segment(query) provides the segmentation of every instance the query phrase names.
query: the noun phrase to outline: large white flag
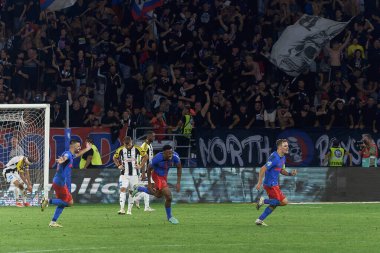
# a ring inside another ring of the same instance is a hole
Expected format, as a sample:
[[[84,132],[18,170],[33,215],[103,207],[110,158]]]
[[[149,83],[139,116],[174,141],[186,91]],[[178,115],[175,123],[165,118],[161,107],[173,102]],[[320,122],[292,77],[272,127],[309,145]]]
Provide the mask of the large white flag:
[[[309,68],[314,59],[318,56],[320,51],[328,42],[342,31],[349,22],[338,22],[316,16],[307,15],[305,14],[293,25],[287,27],[273,47],[270,58],[271,62],[290,76],[297,76]]]
[[[45,10],[54,11],[60,10],[71,6],[74,5],[77,0],[40,0],[40,4],[41,10]]]

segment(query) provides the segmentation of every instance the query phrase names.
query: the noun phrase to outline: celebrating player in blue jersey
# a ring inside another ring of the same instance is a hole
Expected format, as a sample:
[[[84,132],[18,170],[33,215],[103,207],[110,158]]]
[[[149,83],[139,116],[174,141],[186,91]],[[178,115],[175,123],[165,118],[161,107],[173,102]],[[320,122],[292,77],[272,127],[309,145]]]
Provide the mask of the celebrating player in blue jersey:
[[[50,204],[56,205],[57,207],[51,222],[50,221],[49,227],[63,227],[56,222],[61,214],[65,207],[69,207],[73,205],[73,200],[71,194],[71,169],[73,165],[73,159],[82,155],[86,152],[92,148],[87,142],[85,150],[81,150],[79,141],[75,140],[71,140],[70,145],[69,151],[66,151],[56,160],[58,164],[56,173],[54,177],[52,186],[54,190],[56,195],[56,199],[51,199],[43,198],[41,205],[41,212]]]
[[[269,199],[265,199],[261,196],[256,205],[257,210],[264,204],[269,204],[260,217],[255,221],[256,225],[268,226],[264,223],[264,219],[273,212],[274,209],[278,206],[284,206],[288,204],[288,201],[286,197],[282,192],[279,187],[279,175],[280,173],[286,176],[295,176],[297,173],[296,169],[289,172],[285,169],[285,156],[289,151],[289,147],[287,139],[280,139],[276,141],[277,151],[273,152],[270,156],[266,164],[260,169],[258,182],[256,186],[256,190],[260,190],[263,182],[263,177],[265,173],[264,184],[264,188],[266,191]]]
[[[177,178],[176,191],[179,192],[180,190],[180,184],[182,171],[182,167],[179,156],[176,152],[173,152],[171,145],[165,145],[162,152],[158,153],[152,160],[152,161],[149,165],[147,172],[148,183],[148,187],[139,186],[135,187],[135,189],[132,194],[133,198],[138,192],[145,192],[152,195],[156,196],[158,198],[165,197],[165,207],[168,221],[173,224],[178,224],[179,222],[176,218],[172,216],[171,209],[172,195],[167,183],[167,179],[168,171],[171,167],[177,167]],[[154,182],[154,185],[152,184],[151,179],[151,175]]]

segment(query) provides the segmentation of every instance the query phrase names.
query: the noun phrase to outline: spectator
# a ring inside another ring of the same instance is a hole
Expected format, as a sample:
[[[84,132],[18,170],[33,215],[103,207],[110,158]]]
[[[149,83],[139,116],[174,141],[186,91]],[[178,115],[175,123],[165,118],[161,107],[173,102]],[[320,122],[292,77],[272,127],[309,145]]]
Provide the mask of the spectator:
[[[377,167],[378,149],[378,148],[371,135],[369,134],[363,134],[360,146],[361,148],[360,154],[362,159],[362,167]]]
[[[325,94],[324,93],[321,97],[321,104],[317,106],[316,115],[316,122],[315,126],[318,127],[324,128],[327,127],[330,122],[330,111],[328,103],[328,96]]]
[[[16,63],[12,72],[13,72],[12,79],[12,86],[14,87],[14,91],[16,95],[23,97],[25,97],[27,89],[27,84],[29,81],[29,75],[28,75],[26,70],[23,65],[23,60],[20,58],[16,58]]]
[[[315,125],[316,119],[316,115],[314,111],[312,111],[309,104],[305,104],[299,113],[296,113],[294,117],[295,127],[301,128],[304,127],[314,127]]]
[[[210,92],[206,91],[205,90],[206,102],[202,107],[202,103],[198,101],[198,102],[195,103],[194,111],[195,109],[195,116],[193,117],[195,130],[198,131],[198,127],[199,129],[207,127],[207,123],[206,116],[211,103],[209,93]]]
[[[95,116],[93,112],[90,112],[86,117],[83,123],[83,126],[86,127],[95,127],[99,126],[99,119]]]
[[[58,90],[58,94],[62,94],[63,92],[69,88],[73,88],[73,81],[74,83],[73,76],[73,71],[71,65],[71,61],[68,59],[64,61],[64,65],[62,69],[60,71],[60,67],[56,64],[55,60],[53,60],[53,65],[57,70],[59,73],[59,83],[57,86]]]
[[[262,128],[265,126],[264,115],[264,111],[262,106],[262,102],[258,100],[254,102],[254,109],[253,113],[254,117],[254,121],[252,126],[256,128]]]
[[[173,92],[170,78],[168,77],[168,73],[167,69],[161,67],[160,76],[157,81],[156,92],[155,90],[155,95],[159,97],[164,97],[168,99],[171,99],[173,95]]]
[[[245,104],[243,103],[239,106],[239,110],[237,115],[239,118],[239,122],[237,126],[239,128],[246,129],[250,129],[252,126],[255,120],[254,115],[246,109],[249,107]]]
[[[165,113],[158,111],[155,115],[151,120],[150,122],[154,130],[156,136],[156,140],[160,143],[165,137],[164,135],[166,132],[167,125],[165,120],[163,116],[165,115],[163,114]]]
[[[253,61],[253,57],[251,56],[246,56],[244,64],[245,68],[241,73],[242,76],[247,78],[245,80],[250,83],[256,83],[262,81],[263,77],[262,73],[261,73],[259,65],[257,62]]]
[[[87,81],[88,74],[89,68],[88,66],[89,64],[84,57],[84,52],[83,50],[79,50],[77,54],[77,57],[74,63],[73,74],[74,72],[75,82],[75,89],[76,93],[79,93],[80,86],[85,85],[86,85]]]
[[[144,71],[150,61],[154,61],[156,57],[156,54],[157,46],[152,34],[148,31],[145,31],[142,37],[139,39],[137,41],[136,53],[138,54],[138,60],[142,67],[141,70]]]
[[[369,129],[367,130],[375,132],[377,131],[376,126],[376,115],[377,109],[376,102],[374,98],[370,97],[367,101],[367,105],[363,108],[363,114],[362,121],[364,128]]]
[[[304,80],[301,79],[296,82],[298,83],[294,84],[294,86],[291,84],[287,93],[288,97],[291,101],[293,106],[292,105],[292,110],[298,113],[300,112],[304,105],[310,102],[309,96],[310,98],[310,96],[306,90],[305,84]],[[290,103],[289,106],[290,108]]]
[[[120,121],[117,117],[116,115],[116,111],[114,109],[110,108],[106,113],[106,114],[101,120],[101,126],[104,127],[108,127],[110,128],[111,140],[113,144],[117,139],[119,137],[120,127]]]
[[[345,106],[345,100],[337,98],[333,102],[330,106],[330,108],[332,112],[330,119],[330,121],[326,127],[326,130],[330,130],[332,126],[333,127],[339,127],[341,128],[346,126],[349,125],[349,115]]]
[[[117,72],[116,66],[112,65],[109,69],[109,73],[107,77],[107,81],[104,99],[105,100],[105,104],[104,105],[106,110],[107,110],[112,107],[118,107],[118,106],[120,102],[120,97],[118,93],[118,89],[122,88],[121,78]]]
[[[291,127],[292,127],[295,125],[292,114],[291,113],[289,110],[290,108],[290,102],[287,98],[282,105],[277,109],[277,116],[279,123],[279,125],[281,129],[285,129]]]
[[[52,127],[56,127],[61,128],[66,126],[64,126],[65,116],[65,112],[61,109],[61,105],[56,101],[53,106],[53,110],[51,110],[51,115],[50,126]]]
[[[369,66],[368,71],[368,77],[369,83],[373,83],[377,86],[379,85],[380,75],[380,37],[374,39],[373,43],[367,43],[369,44],[368,53],[368,62]],[[380,18],[379,21],[380,23]]]
[[[355,55],[354,55],[356,51],[359,51],[360,53],[361,58],[363,58],[365,57],[364,48],[362,45],[358,44],[358,40],[357,38],[353,38],[352,42],[348,47],[347,49],[347,53],[349,58],[354,58]]]
[[[224,113],[222,126],[223,126],[229,129],[234,129],[238,124],[240,120],[239,116],[235,113],[233,112],[232,108],[232,104],[230,101],[226,100],[224,104]]]
[[[358,101],[355,101],[354,107],[352,105],[351,108],[356,108],[351,112],[350,113],[350,117],[352,117],[353,121],[353,125],[355,129],[362,129],[364,128],[363,119],[363,114],[364,108],[366,105],[366,101],[363,99],[358,99]]]
[[[69,126],[72,127],[79,127],[83,126],[83,122],[85,118],[85,112],[83,108],[81,106],[79,100],[74,100],[72,103],[71,107],[70,105],[70,113],[69,122],[70,122]]]
[[[150,118],[145,107],[141,107],[141,108],[137,114],[136,117],[136,127],[149,127],[150,125]]]
[[[9,157],[13,157],[22,155],[23,157],[25,153],[23,147],[22,143],[20,143],[20,139],[22,140],[21,136],[22,137],[20,132],[18,131],[14,131],[10,141],[11,145],[11,150],[9,154]]]
[[[266,87],[264,82],[260,81],[258,85],[258,93],[261,100],[264,106],[264,114],[265,128],[275,128],[276,116],[275,100],[273,94],[273,90]]]
[[[332,44],[332,48],[328,47],[326,47],[327,51],[330,58],[330,71],[329,80],[335,80],[336,74],[337,72],[341,72],[342,70],[341,56],[342,52],[348,44],[350,41],[351,32],[349,31],[343,44],[341,46],[338,41],[333,41]]]
[[[182,84],[182,86],[178,88],[180,89],[175,91],[178,96],[178,100],[180,100],[186,103],[194,104],[196,100],[196,95],[195,86],[194,84],[190,84],[189,82],[185,80]]]
[[[212,98],[211,103],[210,109],[207,113],[207,119],[211,129],[214,129],[222,126],[223,118],[223,113],[219,100],[223,95],[219,93],[214,93]]]
[[[135,126],[135,124],[134,120],[133,115],[130,109],[126,109],[125,111],[121,113],[120,121],[121,125],[122,131],[126,133],[126,135],[130,136],[132,135],[132,131]]]
[[[127,35],[124,39],[124,43],[119,45],[116,49],[116,50],[119,54],[119,66],[121,71],[121,75],[124,81],[125,80],[129,78],[130,78],[132,69],[137,69],[137,59],[134,51],[132,48],[132,42],[131,40]]]

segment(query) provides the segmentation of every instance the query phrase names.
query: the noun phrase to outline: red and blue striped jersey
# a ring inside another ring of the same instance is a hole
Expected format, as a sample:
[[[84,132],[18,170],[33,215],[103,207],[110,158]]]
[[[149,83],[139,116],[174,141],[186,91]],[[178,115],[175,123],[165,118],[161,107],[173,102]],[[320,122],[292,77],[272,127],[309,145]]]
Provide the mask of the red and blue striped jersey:
[[[270,156],[265,166],[267,169],[265,173],[264,184],[265,185],[270,187],[278,185],[279,179],[279,175],[281,171],[284,167],[286,158],[285,157],[285,156],[280,157],[276,150]]]

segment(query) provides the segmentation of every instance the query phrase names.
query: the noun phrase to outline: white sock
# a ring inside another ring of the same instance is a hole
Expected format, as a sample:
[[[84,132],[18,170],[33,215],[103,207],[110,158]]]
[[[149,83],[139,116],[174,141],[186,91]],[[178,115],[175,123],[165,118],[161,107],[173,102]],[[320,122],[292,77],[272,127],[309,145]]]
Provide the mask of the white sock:
[[[128,203],[128,212],[131,212],[133,206],[134,200],[134,199],[131,194],[129,194]]]
[[[135,201],[140,201],[140,200],[142,197],[142,193],[138,192],[140,193],[137,193],[137,194],[134,198]]]
[[[150,206],[150,198],[149,194],[148,194],[144,192],[143,194],[142,192],[143,198],[144,196],[144,201],[145,209],[148,209]]]
[[[26,202],[27,198],[27,196],[28,195],[24,194],[22,196],[23,203],[26,203],[27,201]]]
[[[18,202],[19,198],[20,189],[16,187],[14,189],[14,193],[16,204]]]
[[[120,208],[123,209],[125,208],[126,194],[126,192],[120,192]]]

